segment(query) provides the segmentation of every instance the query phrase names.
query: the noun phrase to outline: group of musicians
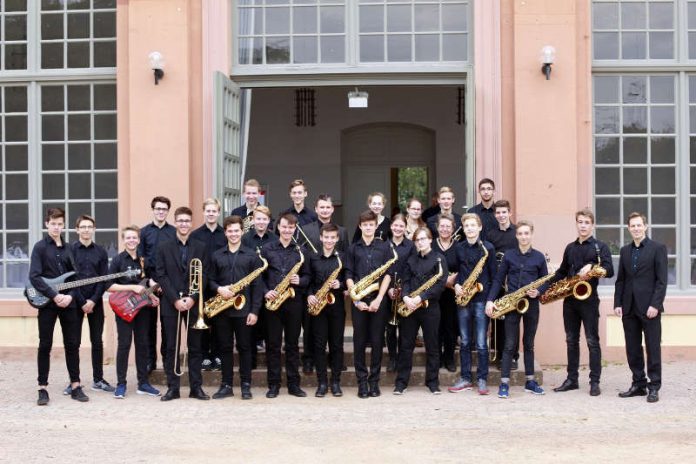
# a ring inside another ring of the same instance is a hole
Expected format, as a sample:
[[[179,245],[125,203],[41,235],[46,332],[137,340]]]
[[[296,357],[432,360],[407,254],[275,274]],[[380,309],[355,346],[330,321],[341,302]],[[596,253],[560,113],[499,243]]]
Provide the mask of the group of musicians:
[[[259,204],[260,183],[250,178],[244,185],[245,203],[219,223],[222,205],[214,198],[203,203],[204,224],[193,230],[191,208],[177,207],[169,224],[170,199],[159,196],[152,200],[153,221],[145,227],[127,226],[120,233],[125,249],[108,264],[104,249],[93,242],[96,220],[83,214],[77,221],[78,242],[64,243],[65,212],[58,208],[48,209],[45,224],[49,234],[31,250],[30,283],[51,301],[39,310],[38,405],[48,404],[48,370],[55,320],[60,319],[70,382],[64,393],[79,401],[89,401],[80,384],[79,355],[81,324],[87,313],[92,346],[93,390],[111,391],[117,399],[126,397],[129,348],[134,341],[138,385],[136,392],[169,401],[180,397],[180,347],[185,344],[191,398],[210,400],[202,387],[201,370],[219,364],[222,380],[213,400],[233,396],[233,349],[238,349],[241,399],[252,399],[251,376],[260,339],[266,342],[268,399],[279,396],[281,381],[281,346],[284,351],[287,392],[295,397],[307,396],[300,383],[300,365],[306,375],[316,369],[317,382],[316,397],[341,396],[346,295],[350,298],[355,367],[359,398],[379,397],[383,347],[386,342],[389,359],[387,371],[397,371],[393,393],[401,396],[409,385],[414,350],[421,331],[426,353],[426,386],[432,394],[441,394],[438,372],[441,366],[455,373],[455,348],[458,338],[461,374],[448,391],[454,393],[476,388],[480,395],[488,395],[489,356],[500,360],[501,378],[497,397],[509,398],[510,372],[516,368],[521,324],[526,393],[545,394],[534,378],[534,341],[540,315],[540,301],[562,298],[568,357],[567,378],[555,391],[562,392],[579,388],[579,333],[583,325],[590,354],[590,396],[600,395],[601,358],[597,286],[599,278],[615,275],[608,246],[593,237],[595,218],[589,208],[576,212],[577,239],[567,245],[560,268],[550,274],[544,254],[533,248],[534,225],[529,221],[510,222],[511,206],[507,200],[495,200],[495,183],[487,178],[477,184],[481,202],[461,216],[452,211],[456,196],[449,186],[439,189],[435,204],[425,210],[418,199],[408,201],[406,214],[382,215],[387,200],[382,193],[371,194],[350,244],[345,229],[334,222],[332,197],[319,194],[313,212],[304,204],[309,190],[301,179],[293,181],[288,189],[293,205],[274,220],[268,207]],[[616,314],[622,318],[633,384],[619,397],[648,396],[648,402],[657,402],[660,385],[660,320],[666,288],[667,258],[665,247],[647,238],[647,219],[640,213],[631,213],[627,224],[633,241],[621,249],[614,304]],[[144,309],[125,315],[115,310],[118,336],[116,387],[112,387],[102,376],[103,293],[128,292],[145,303]],[[72,271],[82,280],[113,273],[114,279],[58,291],[45,281]],[[157,366],[157,307],[161,330],[161,353],[168,387],[163,395],[149,383],[148,375]],[[647,354],[647,379],[644,367],[642,340],[644,334]],[[475,375],[471,372],[474,347],[478,358]],[[300,359],[299,336],[303,333],[303,355]],[[497,350],[489,350],[489,333]],[[367,347],[372,348],[369,365],[366,359]],[[133,268],[141,272],[121,275]]]

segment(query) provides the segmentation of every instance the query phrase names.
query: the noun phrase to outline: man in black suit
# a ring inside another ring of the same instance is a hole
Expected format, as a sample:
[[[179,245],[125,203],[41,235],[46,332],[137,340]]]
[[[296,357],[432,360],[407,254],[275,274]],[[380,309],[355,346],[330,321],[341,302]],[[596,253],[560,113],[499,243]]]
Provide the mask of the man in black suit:
[[[156,280],[161,286],[163,293],[160,306],[166,339],[166,350],[164,362],[165,371],[167,376],[168,390],[161,398],[162,402],[180,398],[180,379],[175,373],[175,367],[180,362],[176,358],[177,344],[177,332],[178,312],[184,320],[185,312],[189,311],[189,326],[187,332],[188,363],[190,391],[189,397],[207,401],[210,397],[202,390],[202,361],[201,342],[203,331],[192,328],[198,316],[198,299],[202,298],[201,291],[206,288],[206,281],[208,262],[205,244],[196,240],[189,240],[192,227],[192,210],[187,207],[178,207],[175,212],[176,239],[160,244],[157,250],[156,271]],[[195,257],[202,261],[202,282],[199,292],[191,295],[189,291],[190,263]]]
[[[666,246],[647,238],[646,233],[648,227],[646,215],[635,212],[628,216],[628,229],[633,239],[632,243],[621,248],[617,280],[615,284],[614,305],[615,314],[621,317],[624,329],[627,358],[632,374],[632,384],[628,390],[618,394],[623,398],[648,395],[646,400],[651,403],[659,400],[658,392],[661,386],[661,314],[664,310],[663,305],[666,293],[668,274],[667,268],[668,264]],[[650,383],[646,381],[645,364],[642,343],[644,335],[647,355],[647,373]]]

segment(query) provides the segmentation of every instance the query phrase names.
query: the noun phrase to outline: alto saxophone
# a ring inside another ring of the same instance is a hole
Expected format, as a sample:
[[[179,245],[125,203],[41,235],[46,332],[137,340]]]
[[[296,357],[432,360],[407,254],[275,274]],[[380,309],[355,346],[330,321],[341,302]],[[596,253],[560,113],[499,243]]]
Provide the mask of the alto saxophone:
[[[262,266],[256,269],[236,282],[226,288],[236,295],[233,298],[227,299],[218,294],[205,302],[204,313],[207,318],[211,318],[232,306],[237,310],[241,310],[244,306],[246,302],[246,297],[239,293],[248,286],[266,270],[268,266],[268,262],[260,253],[260,251],[257,247],[257,253],[262,262]]]
[[[420,286],[408,295],[410,298],[414,298],[422,293],[432,287],[443,274],[441,259],[438,257],[438,272],[431,277]],[[428,305],[428,300],[423,300],[420,304],[413,309],[409,309],[403,301],[399,303],[396,310],[401,317],[407,317],[413,313],[416,310],[422,307],[427,309]]]
[[[601,266],[601,260],[600,263],[594,265],[584,276],[576,275],[562,279],[556,282],[549,287],[546,292],[539,297],[542,304],[547,304],[559,299],[563,299],[572,295],[576,299],[582,301],[588,299],[592,293],[592,286],[588,281],[593,278],[604,278],[608,272]]]
[[[480,239],[479,241],[484,253],[482,258],[480,258],[473,270],[462,285],[462,293],[455,296],[455,301],[458,306],[465,307],[477,293],[483,291],[483,285],[477,281],[477,280],[481,273],[488,257],[488,252],[482,241]]]
[[[337,278],[343,267],[338,252],[334,252],[338,262],[337,268],[333,271],[315,294],[318,301],[316,305],[308,305],[308,313],[313,316],[318,316],[327,304],[333,304],[335,301],[335,297],[331,290],[331,285]]]
[[[390,244],[393,254],[393,258],[388,260],[387,262],[372,272],[361,279],[352,286],[349,292],[351,299],[355,302],[362,300],[366,296],[378,290],[380,285],[377,282],[387,271],[392,264],[397,261],[398,255],[393,246]]]
[[[551,272],[527,285],[522,287],[515,291],[505,295],[494,302],[494,309],[491,318],[496,319],[502,318],[504,315],[513,311],[523,314],[528,310],[529,302],[526,296],[526,292],[530,290],[536,289],[554,277],[555,272]]]
[[[297,250],[300,256],[300,259],[283,278],[277,285],[274,290],[278,295],[276,299],[272,300],[266,300],[266,308],[271,311],[277,311],[282,304],[289,298],[294,298],[295,294],[294,290],[290,285],[290,280],[294,274],[297,274],[304,262],[304,256],[299,246],[296,246]]]

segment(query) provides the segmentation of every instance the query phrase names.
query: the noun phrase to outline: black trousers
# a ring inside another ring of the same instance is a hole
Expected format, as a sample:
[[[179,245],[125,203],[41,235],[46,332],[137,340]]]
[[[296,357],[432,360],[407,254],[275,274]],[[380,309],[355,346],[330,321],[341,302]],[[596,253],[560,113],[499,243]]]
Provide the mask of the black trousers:
[[[599,383],[602,369],[601,362],[601,348],[599,336],[599,301],[596,297],[582,301],[569,297],[563,301],[563,317],[567,348],[567,375],[569,380],[577,382],[579,375],[579,368],[580,346],[579,347],[581,325],[584,326],[585,336],[589,352],[590,383]]]
[[[632,384],[643,387],[647,385],[651,389],[660,389],[661,385],[661,314],[652,319],[648,319],[646,315],[639,312],[633,306],[628,313],[624,313],[622,320],[624,330],[626,351],[628,363],[632,373]],[[643,335],[645,339],[645,351],[647,355],[647,376],[651,382],[647,384],[645,369],[645,360],[642,342]]]
[[[164,360],[167,351],[166,344],[167,338],[165,332],[165,325],[161,307],[150,312],[149,316],[150,320],[149,333],[149,346],[148,363],[152,366],[153,370],[156,366],[157,360],[157,345],[158,335],[157,331],[158,325],[158,313],[160,314],[159,319],[161,330],[161,336],[160,353],[163,360]]]
[[[344,307],[344,299],[337,297],[334,305],[327,305],[318,316],[312,316],[312,325],[314,332],[314,361],[316,365],[317,379],[319,383],[328,383],[326,346],[328,341],[331,366],[331,382],[340,382],[344,356],[344,352],[343,348],[346,313]]]
[[[180,359],[175,359],[178,312],[172,305],[163,302],[161,306],[163,329],[163,336],[166,336],[166,346],[167,350],[164,357],[164,367],[167,378],[168,387],[172,389],[180,389],[180,378],[174,374],[175,369],[180,367]],[[197,315],[197,305],[195,305],[189,312],[189,325],[186,337],[186,349],[180,352],[188,352],[188,370],[189,384],[192,390],[199,388],[202,384],[202,376],[201,372],[202,362],[201,344],[202,330],[192,329],[191,326],[196,323]],[[181,313],[180,334],[183,334],[186,317],[186,313]]]
[[[103,302],[100,300],[94,307],[92,313],[87,314],[91,347],[91,357],[93,377],[93,381],[96,382],[103,380],[103,340],[102,340],[104,324],[104,313]],[[80,320],[82,328],[84,317],[80,317]],[[80,327],[80,338],[82,331]],[[81,309],[78,310],[82,313]]]
[[[430,300],[429,308],[418,308],[409,316],[401,320],[400,326],[401,334],[397,366],[396,386],[407,387],[409,382],[413,363],[413,353],[419,328],[422,328],[424,342],[426,353],[426,386],[433,388],[439,386],[440,350],[438,340],[438,332],[441,322],[441,311],[437,301]]]
[[[360,311],[351,303],[351,310],[353,329],[354,361],[356,375],[359,383],[370,382],[378,382],[380,378],[381,365],[386,321],[389,316],[388,309],[392,301],[388,298],[384,298],[377,312]],[[369,340],[371,347],[371,360],[369,374],[366,364],[366,346]],[[363,301],[369,304],[371,300],[365,299]]]
[[[519,337],[520,321],[522,321],[523,329],[523,334],[522,341],[524,353],[525,376],[530,376],[534,375],[534,342],[539,320],[539,305],[538,300],[530,300],[530,306],[526,313],[520,314],[515,311],[507,314],[504,319],[505,325],[506,335],[501,367],[501,378],[509,379],[512,361],[514,353],[518,350],[519,344]]]
[[[306,303],[302,313],[302,327],[303,349],[301,358],[303,363],[309,363],[314,364],[315,362],[314,356],[315,336],[313,324],[315,319],[307,312]]]
[[[438,329],[439,348],[441,353],[441,357],[444,362],[454,362],[454,354],[459,328],[457,312],[457,307],[453,290],[448,288],[443,291],[439,301],[440,313],[439,331]]]
[[[156,307],[151,307],[147,306],[142,308],[133,320],[129,323],[117,316],[115,316],[118,340],[116,361],[117,379],[117,384],[127,385],[127,374],[130,350],[133,340],[135,345],[135,358],[138,386],[149,382],[147,369],[149,349],[149,334],[151,315],[150,313],[158,311]]]
[[[400,333],[398,325],[394,325],[387,323],[386,326],[386,342],[389,358],[390,359],[396,359],[398,354],[398,342]],[[392,318],[392,313],[388,311],[388,320]],[[391,299],[390,302],[390,306],[389,310],[391,311]]]
[[[251,348],[252,358],[252,365],[256,363],[258,348],[257,344],[260,342],[265,342],[267,334],[266,321],[266,311],[262,308],[259,313],[258,318],[256,324],[252,328],[252,344]]]
[[[302,294],[298,291],[294,298],[290,298],[276,311],[262,310],[265,312],[267,329],[267,346],[266,350],[268,367],[267,378],[268,385],[281,385],[281,347],[283,340],[283,333],[285,338],[285,367],[288,386],[296,386],[300,385],[299,364],[299,339],[302,322],[302,313],[304,306]]]
[[[81,321],[83,313],[81,309],[71,307],[62,309],[52,302],[38,310],[38,319],[39,344],[37,356],[38,378],[38,385],[43,386],[48,385],[48,378],[50,367],[50,355],[53,343],[53,337],[56,320],[60,319],[67,368],[71,382],[80,382],[79,350]]]
[[[206,322],[210,327],[210,329],[204,330],[202,334],[201,348],[203,359],[213,360],[216,358],[220,358],[220,352],[217,346],[216,325],[213,321],[206,318]],[[217,295],[214,292],[205,294],[206,301]]]
[[[251,352],[253,326],[246,326],[246,317],[237,316],[233,317],[223,313],[211,319],[216,337],[216,344],[219,348],[222,364],[222,384],[233,386],[234,351],[235,339],[240,362],[239,373],[241,383],[251,383],[251,363],[252,365]],[[235,311],[231,309],[227,311]]]

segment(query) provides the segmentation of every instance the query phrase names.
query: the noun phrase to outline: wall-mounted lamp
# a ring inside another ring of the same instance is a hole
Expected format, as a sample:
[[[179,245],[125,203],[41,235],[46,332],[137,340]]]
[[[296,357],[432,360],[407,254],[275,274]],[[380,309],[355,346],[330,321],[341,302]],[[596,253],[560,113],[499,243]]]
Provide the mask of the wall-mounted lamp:
[[[556,50],[552,45],[547,45],[542,48],[540,58],[542,65],[541,72],[546,76],[546,80],[550,80],[552,65],[554,63]]]
[[[348,108],[368,108],[368,96],[369,98],[368,92],[364,91],[359,91],[357,86],[354,91],[348,91]]]
[[[148,55],[148,57],[151,69],[154,71],[154,75],[155,85],[158,85],[159,80],[163,78],[164,74],[163,68],[165,63],[163,55],[160,52],[154,51]]]

